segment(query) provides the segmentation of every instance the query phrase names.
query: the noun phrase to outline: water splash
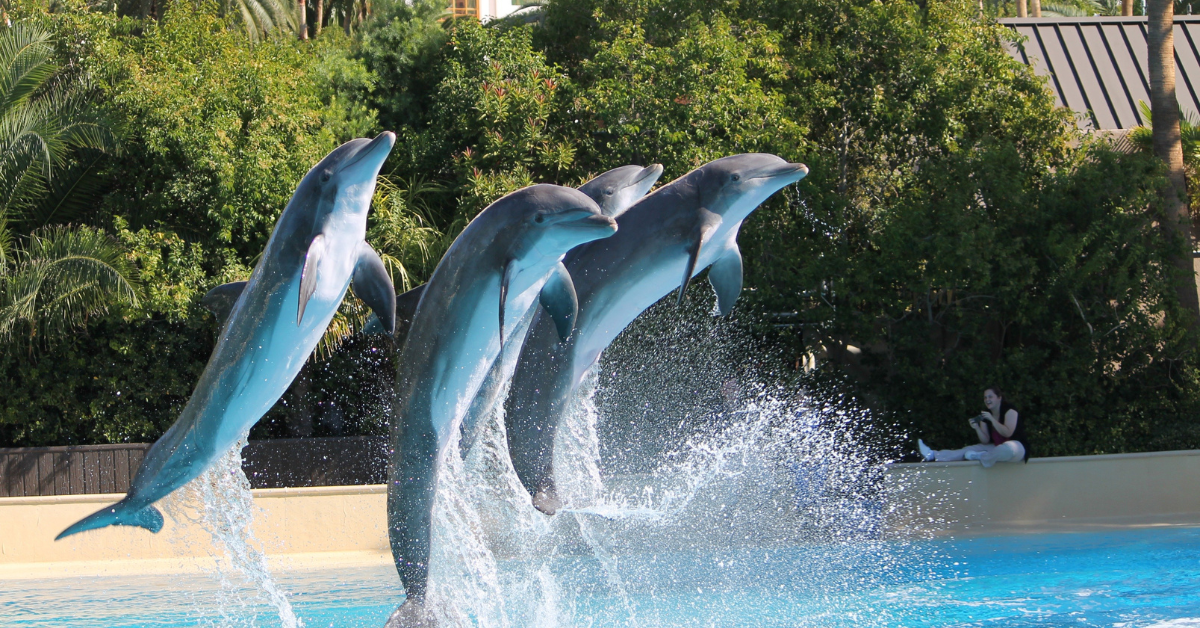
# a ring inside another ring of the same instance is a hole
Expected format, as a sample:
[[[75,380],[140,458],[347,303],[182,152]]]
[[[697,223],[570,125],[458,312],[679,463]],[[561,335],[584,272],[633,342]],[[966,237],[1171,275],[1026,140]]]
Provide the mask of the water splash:
[[[677,625],[684,615],[704,624],[745,623],[746,606],[755,604],[744,590],[748,583],[777,590],[837,599],[846,592],[880,587],[915,569],[935,570],[936,558],[914,555],[909,545],[888,537],[893,486],[884,481],[887,439],[867,438],[870,416],[842,397],[814,393],[793,382],[773,382],[735,362],[702,356],[691,369],[678,353],[729,352],[729,329],[697,333],[692,328],[682,342],[670,334],[661,354],[639,347],[640,359],[666,364],[667,376],[638,373],[649,390],[640,398],[612,367],[591,373],[556,436],[554,467],[565,508],[553,517],[534,510],[509,461],[502,407],[477,427],[474,444],[462,455],[456,442],[447,448],[436,500],[429,602],[448,626],[502,626]],[[863,625],[887,625],[887,618],[846,608]],[[637,372],[627,352],[617,351],[613,365]],[[657,441],[652,463],[647,464],[647,440]]]
[[[211,557],[217,566],[211,574],[219,585],[214,608],[211,602],[192,600],[204,624],[216,628],[253,627],[258,625],[257,611],[263,602],[273,607],[283,628],[300,628],[304,625],[298,620],[286,595],[271,575],[265,555],[251,530],[255,510],[249,482],[242,470],[241,451],[247,442],[244,434],[231,450],[221,457],[204,473],[164,501],[164,508],[171,517],[184,525],[200,526],[211,534]]]

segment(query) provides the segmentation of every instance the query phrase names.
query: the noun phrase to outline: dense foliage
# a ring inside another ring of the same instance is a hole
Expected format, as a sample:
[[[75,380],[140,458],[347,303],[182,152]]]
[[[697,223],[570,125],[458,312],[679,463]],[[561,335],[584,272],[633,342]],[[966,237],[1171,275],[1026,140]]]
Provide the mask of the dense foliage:
[[[122,152],[103,158],[103,193],[77,221],[118,239],[136,270],[140,297],[50,343],[5,347],[0,369],[17,393],[0,398],[0,445],[149,440],[172,422],[211,349],[215,325],[196,303],[212,285],[246,277],[295,184],[309,166],[340,141],[390,128],[400,136],[383,178],[368,233],[401,289],[423,282],[454,235],[489,202],[532,181],[576,184],[606,169],[630,163],[663,163],[665,182],[719,155],[762,150],[810,165],[810,177],[767,202],[742,228],[747,288],[738,316],[794,370],[816,358],[823,365],[807,378],[837,378],[876,413],[879,429],[916,432],[944,447],[971,439],[965,418],[978,410],[983,386],[996,382],[1021,409],[1039,455],[1200,447],[1191,419],[1199,409],[1196,340],[1174,303],[1170,257],[1187,245],[1166,238],[1156,225],[1157,162],[1078,135],[1070,113],[1056,109],[1041,81],[1002,50],[1008,30],[978,17],[978,3],[829,0],[553,0],[534,21],[443,20],[438,2],[377,3],[352,38],[332,30],[309,42],[280,37],[254,42],[218,6],[171,2],[159,19],[136,19],[60,2],[52,12],[33,4],[12,14],[57,33],[61,60],[94,84],[93,111],[121,129]],[[365,311],[349,298],[329,342],[255,434],[276,436],[378,431],[386,419],[389,351],[377,341],[354,336]]]

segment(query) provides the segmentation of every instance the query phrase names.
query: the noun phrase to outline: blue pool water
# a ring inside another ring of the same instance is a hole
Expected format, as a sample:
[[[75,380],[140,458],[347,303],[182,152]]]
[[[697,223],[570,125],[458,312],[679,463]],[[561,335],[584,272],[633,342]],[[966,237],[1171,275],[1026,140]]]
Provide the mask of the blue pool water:
[[[910,543],[872,542],[762,548],[749,545],[726,551],[643,553],[616,555],[606,570],[589,554],[549,558],[536,569],[549,569],[559,596],[545,612],[507,618],[510,626],[636,626],[1200,626],[1200,528],[1159,528],[1107,532],[998,536]],[[242,592],[201,573],[192,576],[104,578],[28,579],[0,582],[0,626],[28,627],[279,626],[278,616],[251,592]],[[399,581],[390,567],[275,574],[305,627],[380,627],[401,596]],[[529,577],[531,566],[508,560],[501,568],[513,577]]]

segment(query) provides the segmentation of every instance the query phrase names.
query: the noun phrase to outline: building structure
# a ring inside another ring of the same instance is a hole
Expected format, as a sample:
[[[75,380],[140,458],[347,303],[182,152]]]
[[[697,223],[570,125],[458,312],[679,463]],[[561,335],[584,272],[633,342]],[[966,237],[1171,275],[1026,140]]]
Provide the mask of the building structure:
[[[1093,131],[1112,131],[1127,130],[1150,122],[1142,119],[1139,102],[1149,103],[1149,79],[1147,62],[1146,17],[1099,16],[1095,17],[1069,17],[1001,19],[1000,23],[1016,31],[1023,38],[1018,44],[1007,43],[1006,48],[1014,58],[1033,68],[1035,74],[1046,77],[1057,104],[1074,110],[1081,129]],[[1200,122],[1200,15],[1175,17],[1174,40],[1176,63],[1176,92],[1184,117]]]
[[[484,21],[507,16],[520,8],[526,3],[522,0],[453,0],[450,9],[451,14],[455,17],[474,17]]]

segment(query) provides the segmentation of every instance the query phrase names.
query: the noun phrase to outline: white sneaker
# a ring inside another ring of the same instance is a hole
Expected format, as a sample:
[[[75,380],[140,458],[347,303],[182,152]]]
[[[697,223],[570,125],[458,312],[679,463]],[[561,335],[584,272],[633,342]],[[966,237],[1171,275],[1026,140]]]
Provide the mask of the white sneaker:
[[[934,451],[920,439],[918,441],[918,447],[921,455],[926,462],[935,461],[936,457]]]
[[[972,461],[979,461],[982,455],[982,452],[972,450],[964,453],[965,460]]]

